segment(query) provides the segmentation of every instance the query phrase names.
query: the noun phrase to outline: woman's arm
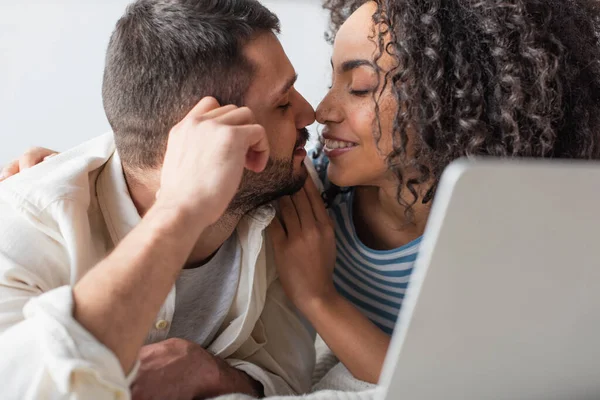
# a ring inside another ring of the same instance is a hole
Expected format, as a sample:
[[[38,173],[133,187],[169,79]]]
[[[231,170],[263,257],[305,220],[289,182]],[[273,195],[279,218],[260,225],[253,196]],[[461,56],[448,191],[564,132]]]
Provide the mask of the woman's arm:
[[[281,282],[287,295],[310,322],[340,360],[356,378],[372,383],[377,383],[388,347],[390,338],[337,292],[333,284],[333,270],[336,258],[334,228],[322,202],[319,193],[311,179],[308,180],[303,189],[291,197],[285,197],[280,202],[280,219],[276,219],[268,230],[273,243],[276,264]]]

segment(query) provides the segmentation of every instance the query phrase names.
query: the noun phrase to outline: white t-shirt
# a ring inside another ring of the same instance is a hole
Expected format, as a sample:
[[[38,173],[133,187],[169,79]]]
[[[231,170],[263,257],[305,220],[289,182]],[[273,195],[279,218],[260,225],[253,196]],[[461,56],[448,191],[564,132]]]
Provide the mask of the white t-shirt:
[[[211,343],[225,319],[230,309],[238,287],[240,272],[241,248],[235,232],[221,247],[209,262],[199,267],[191,269],[183,269],[176,282],[176,292],[175,309],[172,323],[167,338],[182,338],[196,343],[206,347]]]

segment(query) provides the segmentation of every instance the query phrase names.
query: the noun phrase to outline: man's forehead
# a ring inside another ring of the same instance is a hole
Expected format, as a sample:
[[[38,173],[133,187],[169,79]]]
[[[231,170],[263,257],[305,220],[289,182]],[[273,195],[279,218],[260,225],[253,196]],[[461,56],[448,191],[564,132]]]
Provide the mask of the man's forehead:
[[[261,92],[261,96],[268,96],[265,101],[271,100],[274,96],[280,96],[282,91],[284,92],[290,89],[293,85],[297,77],[295,70],[276,36],[270,33],[266,33],[258,36],[246,45],[244,51],[247,58],[252,63],[254,68],[253,81],[249,88],[249,92],[257,91]]]

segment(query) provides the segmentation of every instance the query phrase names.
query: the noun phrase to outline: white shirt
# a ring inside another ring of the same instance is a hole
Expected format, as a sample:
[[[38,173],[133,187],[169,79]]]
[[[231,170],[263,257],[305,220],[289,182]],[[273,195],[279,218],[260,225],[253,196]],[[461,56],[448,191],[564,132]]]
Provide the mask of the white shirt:
[[[241,247],[235,231],[208,262],[201,266],[194,268],[182,270],[176,282],[176,295],[175,310],[172,325],[164,327],[168,330],[167,338],[182,338],[193,342],[205,347],[209,346],[223,323],[233,302],[239,282],[241,255]]]
[[[129,386],[135,377],[136,368],[126,377],[114,353],[99,342],[73,318],[72,286],[109,253],[139,222],[140,218],[129,195],[112,134],[107,134],[59,155],[0,184],[0,355],[0,374],[3,383],[0,393],[1,399],[130,399]],[[274,216],[273,207],[264,207],[244,217],[236,228],[241,248],[239,284],[229,312],[208,350],[263,384],[266,395],[292,394],[309,390],[311,373],[314,366],[314,333],[286,298],[276,275],[271,250],[263,232]],[[149,333],[149,343],[157,342],[165,338],[163,323],[172,324],[175,305],[175,284],[157,316],[155,325]]]

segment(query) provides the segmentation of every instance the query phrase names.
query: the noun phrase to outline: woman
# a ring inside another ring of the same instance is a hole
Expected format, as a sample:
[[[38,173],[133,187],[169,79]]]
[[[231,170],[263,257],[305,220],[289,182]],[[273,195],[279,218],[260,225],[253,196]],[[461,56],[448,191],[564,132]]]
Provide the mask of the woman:
[[[377,383],[397,315],[406,289],[440,175],[449,162],[464,156],[479,156],[600,159],[600,8],[596,0],[393,0],[361,1],[327,0],[324,6],[331,11],[335,41],[332,61],[333,73],[331,89],[317,110],[317,121],[324,125],[321,154],[314,161],[326,187],[324,195],[332,220],[328,219],[315,185],[310,181],[300,193],[281,200],[280,221],[273,222],[271,230],[280,277],[287,294],[308,319],[328,345],[356,378]]]

